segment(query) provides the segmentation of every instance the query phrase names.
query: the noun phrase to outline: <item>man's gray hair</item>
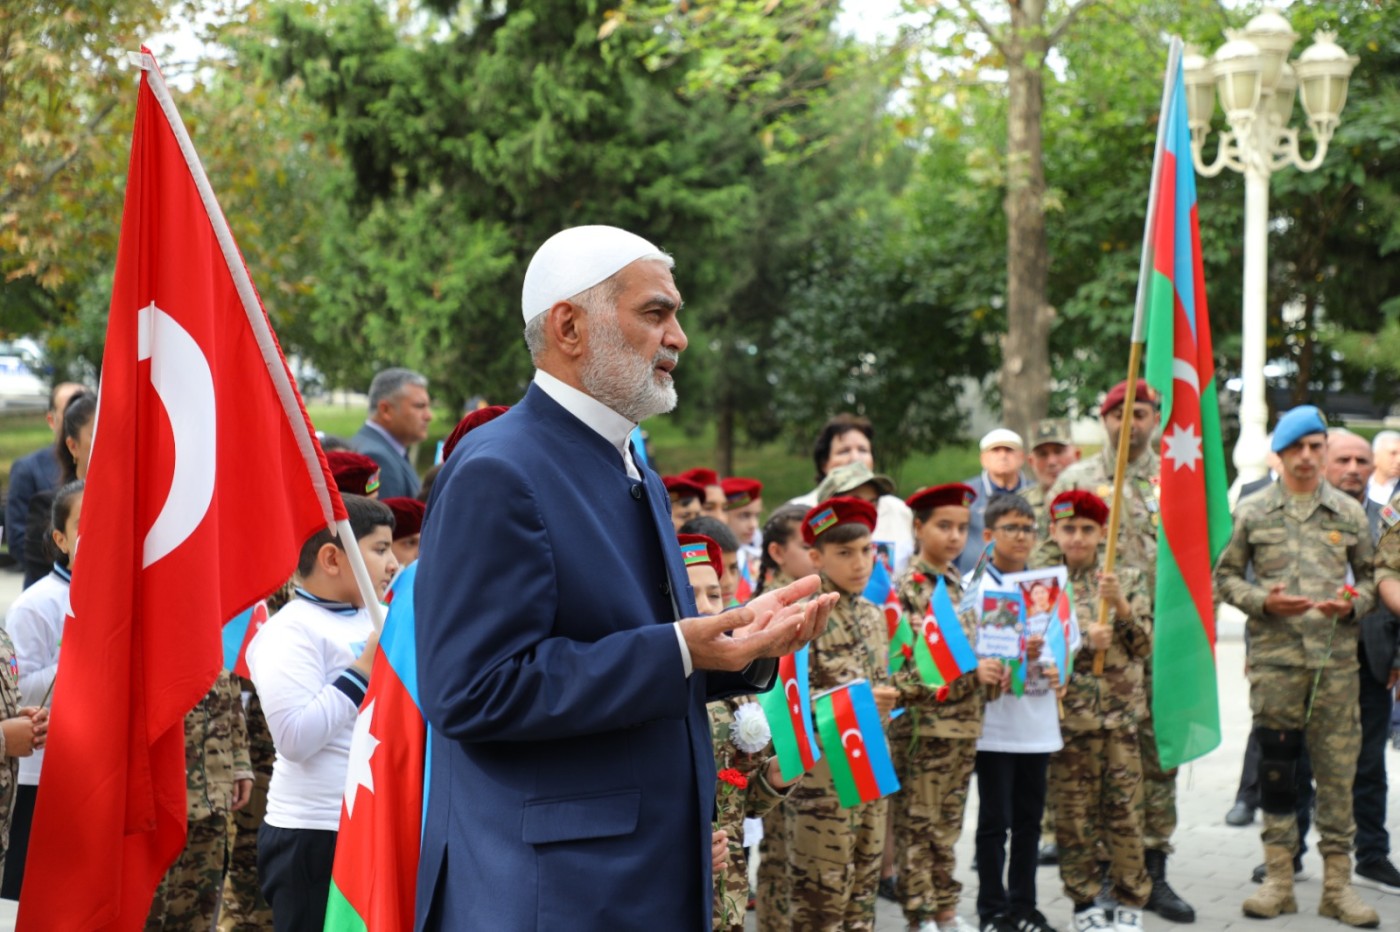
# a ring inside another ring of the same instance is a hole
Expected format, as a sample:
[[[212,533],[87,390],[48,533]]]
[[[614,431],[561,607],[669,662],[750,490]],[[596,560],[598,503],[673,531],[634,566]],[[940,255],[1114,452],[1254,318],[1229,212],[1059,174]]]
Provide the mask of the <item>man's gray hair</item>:
[[[621,293],[619,271],[599,283],[569,298],[568,302],[583,309],[586,314],[609,310],[614,310]],[[545,349],[545,324],[548,314],[546,309],[527,322],[524,329],[524,338],[533,362],[538,362]],[[641,256],[635,261],[659,261],[664,263],[672,270],[675,264],[672,255],[662,252]]]
[[[426,377],[412,370],[404,368],[391,368],[379,371],[372,379],[368,394],[368,410],[372,414],[376,411],[380,402],[391,399],[407,386],[427,388],[428,384]]]
[[[1372,442],[1372,448],[1374,453],[1378,453],[1385,447],[1395,443],[1400,442],[1400,432],[1393,430],[1382,430],[1375,435]]]

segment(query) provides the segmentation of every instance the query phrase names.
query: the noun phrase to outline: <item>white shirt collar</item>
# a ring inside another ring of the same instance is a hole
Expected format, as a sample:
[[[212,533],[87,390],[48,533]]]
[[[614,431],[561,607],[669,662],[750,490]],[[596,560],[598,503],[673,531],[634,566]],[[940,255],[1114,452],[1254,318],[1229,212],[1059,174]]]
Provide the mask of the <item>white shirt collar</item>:
[[[630,458],[627,447],[628,438],[637,425],[591,396],[573,387],[542,370],[536,370],[534,382],[545,393],[567,411],[609,442],[630,466]]]
[[[407,456],[407,447],[396,438],[381,425],[371,419],[367,419],[364,424],[377,432],[390,443],[395,450],[402,456]]]

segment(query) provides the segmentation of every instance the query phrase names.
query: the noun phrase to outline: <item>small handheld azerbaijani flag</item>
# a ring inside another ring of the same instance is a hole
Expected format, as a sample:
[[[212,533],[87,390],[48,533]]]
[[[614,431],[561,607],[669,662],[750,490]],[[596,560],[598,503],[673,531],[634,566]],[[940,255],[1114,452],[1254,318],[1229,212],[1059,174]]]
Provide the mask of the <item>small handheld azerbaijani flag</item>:
[[[223,631],[224,667],[243,679],[252,679],[247,665],[246,654],[249,645],[269,616],[266,600],[260,600],[255,605],[241,613],[225,625]]]
[[[780,659],[774,686],[757,697],[768,721],[782,777],[786,781],[791,781],[811,769],[822,754],[812,727],[812,712],[808,681],[808,651],[805,647]]]
[[[817,727],[829,764],[840,805],[849,809],[896,792],[900,788],[870,684],[867,680],[861,679],[822,694],[815,699]]]
[[[1076,625],[1069,584],[1061,591],[1055,604],[1055,611],[1047,623],[1045,638],[1046,645],[1057,667],[1060,685],[1067,684],[1073,669],[1073,655],[1070,649],[1071,642],[1075,640],[1071,627]]]
[[[963,674],[976,668],[978,662],[976,654],[964,631],[947,589],[945,580],[940,577],[921,627],[920,637],[914,648],[914,658],[921,682],[929,686],[938,686],[950,683]]]
[[[882,608],[887,625],[889,640],[889,669],[892,673],[902,669],[908,658],[906,648],[912,651],[914,638],[911,626],[904,616],[898,594],[885,560],[877,550],[871,577],[863,594],[865,599]]]

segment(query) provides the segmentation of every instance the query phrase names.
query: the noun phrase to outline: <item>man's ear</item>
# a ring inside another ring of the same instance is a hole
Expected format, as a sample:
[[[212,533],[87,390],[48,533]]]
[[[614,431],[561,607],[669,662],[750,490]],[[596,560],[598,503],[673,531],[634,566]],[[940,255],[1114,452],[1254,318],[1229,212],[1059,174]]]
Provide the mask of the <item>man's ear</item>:
[[[587,326],[585,322],[586,314],[583,308],[568,301],[561,301],[555,303],[546,313],[545,329],[551,334],[553,345],[569,358],[579,358],[583,353]]]

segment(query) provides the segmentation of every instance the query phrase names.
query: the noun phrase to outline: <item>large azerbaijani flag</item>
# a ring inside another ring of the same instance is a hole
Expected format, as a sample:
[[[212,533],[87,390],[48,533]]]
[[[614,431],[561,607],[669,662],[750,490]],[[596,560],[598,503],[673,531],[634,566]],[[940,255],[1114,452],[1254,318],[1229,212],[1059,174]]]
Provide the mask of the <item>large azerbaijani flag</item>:
[[[384,932],[412,928],[426,785],[427,729],[418,698],[413,588],[417,569],[416,561],[399,573],[390,592],[390,606],[371,673],[370,683],[354,727],[325,925],[327,932]]]
[[[780,658],[774,686],[757,697],[768,721],[783,780],[791,781],[812,768],[821,755],[812,725],[812,713],[808,674],[808,649],[804,647],[798,651]]]
[[[834,785],[841,806],[851,808],[896,792],[900,788],[870,683],[862,679],[836,688],[818,696],[815,701],[816,722],[822,745],[827,755]]]
[[[1160,119],[1156,210],[1150,220],[1151,278],[1146,297],[1146,379],[1162,398],[1161,518],[1158,535],[1153,662],[1153,712],[1162,767],[1168,770],[1208,752],[1221,743],[1215,657],[1216,626],[1212,598],[1212,567],[1231,534],[1226,475],[1199,235],[1196,194],[1181,56],[1174,54],[1168,104]]]

